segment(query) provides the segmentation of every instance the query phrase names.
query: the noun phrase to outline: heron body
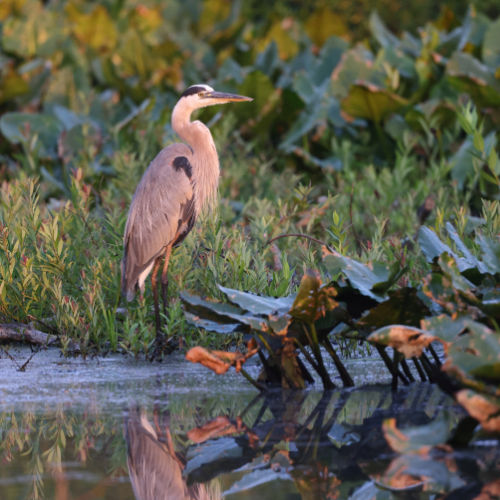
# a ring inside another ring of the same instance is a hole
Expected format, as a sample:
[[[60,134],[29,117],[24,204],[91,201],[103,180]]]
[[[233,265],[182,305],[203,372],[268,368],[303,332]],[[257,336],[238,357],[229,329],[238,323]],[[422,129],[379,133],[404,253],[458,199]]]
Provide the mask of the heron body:
[[[163,269],[161,275],[162,296],[165,313],[167,308],[166,298],[168,281],[167,271],[172,248],[181,243],[190,231],[201,212],[213,204],[216,198],[219,175],[219,161],[215,145],[209,128],[200,121],[190,121],[192,112],[203,107],[230,102],[249,101],[253,99],[239,95],[217,92],[207,85],[200,84],[189,87],[182,95],[172,112],[172,128],[184,142],[170,145],[162,150],[149,165],[137,187],[130,206],[124,237],[124,254],[122,262],[122,292],[129,301],[133,299],[137,288],[143,293],[146,279],[152,271],[152,286],[155,305],[155,312],[157,339],[160,334],[160,321],[157,286],[157,276],[163,259]]]
[[[124,424],[124,433],[127,446],[127,463],[131,485],[137,500],[216,500],[222,497],[203,484],[195,483],[189,486],[183,476],[184,462],[180,454],[176,453],[173,441],[168,423],[163,423],[165,415],[155,415],[154,426],[150,423],[143,409],[131,408],[128,412]]]

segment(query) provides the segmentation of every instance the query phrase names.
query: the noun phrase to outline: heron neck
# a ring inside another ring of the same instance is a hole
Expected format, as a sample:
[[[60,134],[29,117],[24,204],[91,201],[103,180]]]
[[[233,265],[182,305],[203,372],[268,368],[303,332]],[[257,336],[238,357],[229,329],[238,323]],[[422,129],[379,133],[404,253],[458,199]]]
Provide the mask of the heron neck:
[[[216,197],[220,170],[218,157],[215,145],[210,131],[206,125],[199,121],[190,122],[190,117],[193,110],[187,108],[179,102],[174,108],[172,115],[172,125],[173,129],[179,136],[192,150],[192,156],[190,159],[192,166],[192,178],[195,197],[195,206],[198,214],[206,206],[210,209],[214,204]]]

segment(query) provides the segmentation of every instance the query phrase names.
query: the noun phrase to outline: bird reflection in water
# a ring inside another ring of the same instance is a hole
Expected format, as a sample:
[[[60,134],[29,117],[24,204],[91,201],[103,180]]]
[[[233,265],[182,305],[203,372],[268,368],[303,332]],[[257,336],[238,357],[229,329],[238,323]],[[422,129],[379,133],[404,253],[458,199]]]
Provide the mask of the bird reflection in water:
[[[219,484],[215,481],[205,484],[196,483],[188,486],[183,476],[185,462],[180,454],[176,453],[170,431],[168,414],[162,414],[155,409],[153,423],[148,420],[145,410],[137,407],[128,411],[124,426],[124,432],[127,445],[127,462],[131,484],[137,500],[214,500],[222,498]]]

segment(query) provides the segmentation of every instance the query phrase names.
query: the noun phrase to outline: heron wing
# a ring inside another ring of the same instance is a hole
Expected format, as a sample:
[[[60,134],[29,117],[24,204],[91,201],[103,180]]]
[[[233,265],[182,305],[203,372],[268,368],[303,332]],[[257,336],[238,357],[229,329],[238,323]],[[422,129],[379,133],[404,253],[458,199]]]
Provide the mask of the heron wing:
[[[191,228],[195,213],[194,194],[191,178],[191,163],[192,153],[189,147],[183,144],[174,144],[162,150],[149,165],[140,182],[132,199],[124,236],[124,257],[122,265],[122,286],[127,295],[133,290],[140,276],[164,250],[167,245],[175,243],[186,228]]]
[[[126,421],[124,431],[127,444],[127,463],[131,482],[136,498],[143,500],[160,500],[175,499],[183,500],[188,499],[187,488],[182,476],[182,470],[174,455],[174,450],[169,450],[167,445],[159,440],[156,435],[143,426],[142,420],[139,416],[132,413]]]

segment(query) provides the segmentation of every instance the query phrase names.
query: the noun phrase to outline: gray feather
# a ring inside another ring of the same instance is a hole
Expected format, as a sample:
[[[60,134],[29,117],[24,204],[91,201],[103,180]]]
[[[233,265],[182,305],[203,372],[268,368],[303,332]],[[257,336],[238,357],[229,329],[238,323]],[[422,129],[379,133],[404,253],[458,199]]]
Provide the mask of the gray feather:
[[[122,291],[130,301],[133,297],[138,278],[162,253],[167,245],[173,244],[179,229],[179,220],[185,217],[186,206],[193,206],[193,217],[195,208],[192,201],[194,196],[192,180],[187,177],[185,170],[174,167],[174,162],[177,157],[184,157],[189,161],[192,156],[190,148],[183,144],[173,144],[162,150],[149,165],[140,182],[133,197],[130,208],[124,236],[124,257],[122,263]]]

